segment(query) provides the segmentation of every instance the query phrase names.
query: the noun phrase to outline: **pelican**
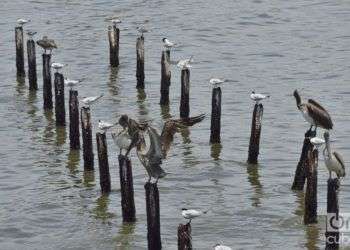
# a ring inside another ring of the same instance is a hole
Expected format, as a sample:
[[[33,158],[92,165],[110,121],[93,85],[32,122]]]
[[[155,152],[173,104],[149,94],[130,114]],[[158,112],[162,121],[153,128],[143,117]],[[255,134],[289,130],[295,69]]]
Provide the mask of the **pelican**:
[[[192,209],[182,208],[182,215],[185,219],[189,219],[189,222],[190,224],[192,219],[200,216],[207,213],[208,211],[209,210],[203,211]]]
[[[81,102],[89,107],[93,104],[97,102],[99,99],[103,97],[103,94],[102,94],[98,96],[96,96],[86,97],[81,100]]]
[[[214,87],[212,88],[216,88],[218,87],[223,83],[226,81],[224,79],[216,78],[212,78],[209,80],[210,84]]]
[[[326,141],[321,138],[317,137],[316,137],[314,137],[310,139],[310,141],[318,150],[325,142]]]
[[[98,126],[100,130],[102,130],[104,133],[109,129],[115,126],[115,124],[110,123],[100,120],[99,121]]]
[[[145,168],[149,176],[148,182],[150,182],[152,177],[156,179],[155,183],[157,183],[160,178],[166,176],[166,172],[161,168],[162,160],[161,141],[160,137],[154,128],[150,127],[147,127],[147,131],[149,136],[150,142],[149,149],[147,150],[143,131],[140,131],[138,141],[136,145],[137,155],[140,161]]]
[[[344,161],[342,157],[339,153],[335,151],[331,151],[330,143],[330,139],[329,132],[324,132],[324,137],[326,145],[325,150],[324,148],[323,153],[325,164],[329,171],[329,178],[331,178],[331,171],[335,172],[338,178],[343,177],[345,177],[345,166]]]
[[[31,31],[27,31],[28,39],[31,40],[32,40],[35,34],[37,34],[37,32]]]
[[[255,104],[259,104],[260,101],[270,97],[269,95],[265,95],[257,93],[254,92],[256,91],[252,91],[251,96],[250,94],[250,99],[251,99],[257,103]]]
[[[163,38],[162,41],[163,41],[163,45],[166,50],[169,50],[176,45],[176,44],[172,42],[166,38]]]
[[[82,79],[76,80],[65,78],[65,80],[64,81],[66,86],[70,88],[70,90],[74,90],[72,89],[81,82],[83,81]]]
[[[115,144],[116,145],[118,146],[120,150],[119,154],[122,154],[122,151],[123,149],[127,151],[129,149],[131,142],[131,138],[129,135],[128,130],[127,128],[123,128],[122,130],[117,133],[112,133],[112,137]]]
[[[23,19],[21,18],[17,20],[17,24],[21,27],[25,24],[31,21],[32,20],[27,19]]]
[[[318,127],[320,127],[329,130],[333,128],[333,123],[329,114],[320,104],[312,99],[309,99],[307,103],[303,103],[301,102],[301,98],[297,90],[294,90],[294,95],[298,109],[300,110],[305,120],[311,125],[310,129],[310,131],[314,125],[316,132],[317,128]]]
[[[214,250],[232,250],[232,248],[221,244],[218,244],[214,245]]]
[[[55,62],[51,64],[51,67],[55,69],[57,73],[58,71],[59,73],[59,70],[63,68],[65,65],[61,63]]]
[[[191,58],[180,60],[178,61],[177,66],[181,69],[187,69],[191,67],[190,63],[194,62],[193,61],[193,56],[189,57]]]
[[[54,48],[57,49],[57,46],[54,40],[52,39],[48,39],[48,37],[47,36],[43,36],[43,38],[37,41],[37,44],[44,49],[44,53],[46,54],[46,50],[49,50],[51,55],[52,51]]]

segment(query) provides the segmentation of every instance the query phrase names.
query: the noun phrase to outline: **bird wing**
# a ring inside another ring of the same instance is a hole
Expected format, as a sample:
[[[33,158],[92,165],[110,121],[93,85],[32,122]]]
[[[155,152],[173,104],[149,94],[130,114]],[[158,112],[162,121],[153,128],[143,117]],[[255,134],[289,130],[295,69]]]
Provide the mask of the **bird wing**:
[[[317,126],[320,126],[326,129],[332,129],[333,127],[333,123],[330,116],[327,111],[326,111],[323,109],[321,109],[317,106],[310,103],[307,103],[310,105],[307,105],[307,109],[310,116],[315,122]]]
[[[344,161],[342,157],[338,152],[334,151],[333,153],[335,157],[342,167],[344,171],[345,169],[345,165]]]
[[[183,118],[178,120],[180,123],[186,126],[193,126],[195,124],[200,122],[205,118],[205,114],[203,113],[204,114],[200,114],[200,115],[187,118]]]
[[[151,164],[160,165],[162,162],[162,157],[161,142],[161,138],[158,133],[154,128],[150,127],[148,128],[148,132],[150,139],[150,147],[148,152],[147,153],[148,156]]]
[[[312,99],[309,99],[308,102],[309,103],[315,106],[324,111],[328,113],[324,107],[316,101]]]

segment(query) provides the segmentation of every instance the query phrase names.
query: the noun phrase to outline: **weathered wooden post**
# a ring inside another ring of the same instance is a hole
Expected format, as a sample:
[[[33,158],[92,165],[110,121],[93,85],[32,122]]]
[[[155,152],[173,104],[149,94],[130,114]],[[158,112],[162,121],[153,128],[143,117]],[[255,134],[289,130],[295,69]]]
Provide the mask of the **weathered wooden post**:
[[[51,54],[42,53],[43,63],[43,89],[44,109],[46,110],[51,109],[53,108],[52,93],[51,71],[50,69],[51,65]]]
[[[317,223],[317,172],[318,164],[318,150],[316,149],[312,150],[312,148],[308,153],[305,163],[306,179],[307,180],[305,198],[304,220],[304,224],[308,224]]]
[[[162,51],[161,62],[161,82],[160,95],[161,93],[160,101],[160,105],[168,105],[169,103],[169,88],[171,84],[171,77],[170,58],[170,50],[164,50]]]
[[[190,250],[192,249],[191,234],[191,224],[189,223],[185,224],[179,224],[178,229],[178,250]]]
[[[180,110],[180,117],[183,118],[188,118],[190,113],[189,95],[190,87],[190,72],[188,68],[185,68],[181,70],[181,91]]]
[[[37,79],[36,62],[36,58],[35,43],[33,39],[31,37],[27,42],[27,47],[28,65],[28,72],[29,86],[29,90],[38,90]]]
[[[96,133],[97,148],[98,154],[99,168],[100,180],[100,184],[102,193],[109,193],[111,190],[111,185],[109,169],[108,156],[107,144],[106,139],[106,133],[98,133],[100,132]]]
[[[66,116],[65,108],[65,104],[64,85],[64,78],[62,74],[58,72],[57,71],[54,75],[55,79],[54,78],[55,100],[55,109],[56,125],[59,126],[65,126],[66,124],[66,120],[65,116]]]
[[[220,143],[221,139],[220,132],[221,134],[221,98],[222,96],[221,87],[217,86],[215,86],[212,91],[212,101],[211,120],[211,126],[210,131],[211,129],[210,139],[210,143]]]
[[[144,37],[142,34],[141,36],[137,38],[136,45],[137,64],[136,70],[137,86],[135,87],[142,89],[144,89],[144,80],[145,76],[144,71]]]
[[[120,32],[119,28],[116,27],[116,25],[113,25],[108,27],[108,32],[110,51],[110,65],[113,67],[118,67],[119,65],[119,38]]]
[[[147,228],[148,234],[147,232],[148,244],[148,249],[153,250],[158,250],[162,248],[161,244],[160,223],[160,216],[159,197],[159,193],[158,188],[156,183],[147,182],[144,186],[146,193],[146,199],[147,221]]]
[[[254,107],[253,115],[252,117],[251,132],[249,148],[248,154],[248,158],[247,162],[250,164],[257,164],[258,162],[259,148],[260,141],[261,129],[263,113],[263,106],[260,102],[260,104],[256,103]]]
[[[135,213],[136,215],[134,200],[134,193],[133,182],[132,167],[130,159],[121,154],[118,156],[119,166],[120,185],[121,189],[121,200],[122,212],[123,222],[135,222],[136,220]]]
[[[69,132],[70,142],[70,148],[73,149],[80,149],[80,141],[79,120],[79,106],[78,95],[78,91],[74,90],[70,90],[69,93],[69,108],[70,128]]]
[[[291,189],[294,190],[303,190],[306,178],[305,167],[305,162],[309,151],[311,151],[313,147],[312,142],[311,144],[310,139],[316,136],[316,132],[311,130],[309,130],[305,133],[305,137],[301,154],[299,161],[299,162],[296,168],[295,175],[292,187]]]
[[[25,76],[24,61],[24,56],[23,33],[23,28],[22,26],[19,26],[15,27],[15,33],[16,51],[16,62],[17,76]]]
[[[331,250],[338,249],[339,247],[339,230],[337,229],[338,225],[337,221],[339,220],[339,211],[338,198],[339,180],[336,178],[332,179],[330,178],[328,179],[327,192],[327,223],[325,237],[326,235],[326,250]]]
[[[93,151],[92,136],[91,117],[90,108],[88,107],[82,107],[81,110],[81,125],[82,129],[83,147],[84,171],[85,170],[93,170],[94,168],[94,158]]]

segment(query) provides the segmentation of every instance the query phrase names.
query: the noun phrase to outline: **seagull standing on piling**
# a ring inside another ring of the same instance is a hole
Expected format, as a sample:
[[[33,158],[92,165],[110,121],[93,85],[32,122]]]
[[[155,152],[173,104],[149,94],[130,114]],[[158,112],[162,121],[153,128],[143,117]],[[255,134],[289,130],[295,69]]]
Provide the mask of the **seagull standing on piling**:
[[[187,69],[191,67],[190,63],[194,62],[193,61],[193,56],[191,56],[191,57],[187,59],[179,60],[177,64],[178,67],[183,70],[183,69]]]
[[[98,96],[96,96],[86,97],[81,100],[81,102],[85,105],[89,107],[93,104],[97,102],[99,99],[103,97],[103,94],[102,94]]]
[[[37,44],[44,49],[44,53],[46,54],[46,51],[48,50],[51,52],[48,54],[51,54],[53,49],[57,49],[57,46],[54,40],[52,39],[48,39],[48,37],[47,36],[43,36],[43,38],[37,41]]]
[[[303,103],[301,102],[301,98],[297,90],[295,90],[293,94],[296,100],[297,108],[299,109],[303,116],[306,121],[311,124],[310,131],[314,125],[316,131],[318,126],[324,129],[329,130],[333,128],[333,123],[331,118],[328,112],[317,102],[312,99],[309,99],[307,103]]]
[[[232,248],[221,244],[217,244],[213,246],[214,250],[232,250]]]
[[[271,97],[268,95],[262,95],[264,94],[255,93],[255,91],[252,91],[251,96],[250,94],[250,99],[251,99],[257,103],[255,104],[259,104],[259,102],[265,99]]]
[[[324,135],[326,146],[324,150],[323,149],[323,153],[325,164],[326,166],[329,171],[329,177],[331,180],[331,175],[332,171],[335,172],[338,178],[343,177],[345,177],[345,165],[344,161],[342,157],[338,152],[334,151],[331,150],[329,132],[325,132]]]
[[[23,19],[21,18],[17,20],[17,24],[21,27],[25,24],[31,21],[32,20],[27,19]]]
[[[310,139],[310,141],[318,150],[325,142],[326,141],[321,138],[317,137],[316,137],[314,137]]]
[[[214,87],[212,88],[216,88],[218,87],[223,83],[226,81],[224,79],[216,78],[212,78],[209,80],[210,84]]]
[[[84,80],[76,80],[65,78],[64,82],[66,86],[70,88],[70,90],[74,90],[72,89],[81,82]]]
[[[163,41],[163,45],[166,50],[169,50],[176,45],[176,44],[172,42],[166,38],[163,38],[162,41]]]
[[[121,23],[121,20],[117,18],[113,19],[111,21],[114,27],[115,26],[116,26]]]
[[[104,133],[108,131],[107,130],[115,126],[116,124],[109,123],[101,120],[99,120],[98,126],[100,130],[102,130]]]
[[[141,35],[142,37],[143,35],[143,34],[148,32],[148,31],[145,27],[139,26],[135,28],[137,29],[137,30]]]
[[[31,40],[32,40],[35,34],[37,34],[37,32],[31,31],[27,31],[28,39]]]
[[[182,215],[185,219],[189,219],[189,222],[190,224],[192,219],[200,216],[207,213],[208,211],[209,210],[203,211],[192,209],[182,208]]]
[[[61,63],[55,62],[51,64],[51,67],[56,70],[57,74],[61,68],[62,69],[65,65]]]

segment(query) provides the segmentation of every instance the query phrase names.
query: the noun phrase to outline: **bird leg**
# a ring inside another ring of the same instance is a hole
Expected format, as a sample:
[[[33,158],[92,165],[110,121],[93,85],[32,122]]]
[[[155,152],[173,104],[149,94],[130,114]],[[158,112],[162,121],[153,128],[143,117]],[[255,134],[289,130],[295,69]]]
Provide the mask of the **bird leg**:
[[[332,178],[331,171],[329,171],[329,179],[331,179]]]
[[[156,185],[159,179],[159,176],[158,179],[157,177],[155,183]]]
[[[149,178],[147,182],[150,183],[151,181],[151,176],[149,176]]]

